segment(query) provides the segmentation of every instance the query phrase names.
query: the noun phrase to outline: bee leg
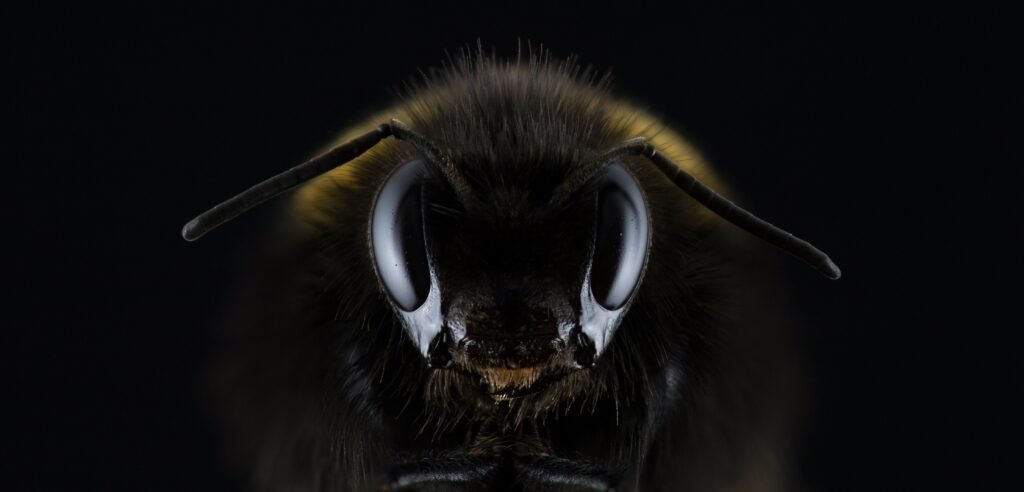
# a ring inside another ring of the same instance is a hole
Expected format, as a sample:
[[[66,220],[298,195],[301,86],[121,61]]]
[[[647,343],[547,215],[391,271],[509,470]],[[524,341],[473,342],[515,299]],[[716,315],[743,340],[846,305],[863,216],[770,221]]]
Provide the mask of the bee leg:
[[[515,464],[517,475],[523,483],[525,490],[548,491],[594,491],[611,492],[617,490],[621,482],[620,477],[611,471],[601,466],[590,463],[547,456],[518,457]]]
[[[418,461],[399,464],[391,469],[387,482],[381,487],[382,491],[478,491],[493,490],[490,485],[500,464],[496,457],[472,457],[459,454],[428,458]]]

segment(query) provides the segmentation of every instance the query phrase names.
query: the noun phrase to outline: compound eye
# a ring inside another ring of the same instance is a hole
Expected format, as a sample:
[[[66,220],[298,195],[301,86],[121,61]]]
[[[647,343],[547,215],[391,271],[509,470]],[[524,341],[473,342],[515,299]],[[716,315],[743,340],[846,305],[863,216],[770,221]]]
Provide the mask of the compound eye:
[[[597,223],[591,268],[591,289],[595,300],[607,310],[616,310],[625,305],[638,285],[646,263],[649,239],[647,209],[643,194],[635,179],[622,165],[616,164],[610,167],[599,189],[597,209]]]
[[[430,273],[426,249],[423,219],[421,180],[425,172],[424,161],[416,160],[402,165],[386,180],[377,195],[372,213],[371,240],[375,266],[380,280],[395,305],[407,312],[415,311],[426,299],[430,289]]]

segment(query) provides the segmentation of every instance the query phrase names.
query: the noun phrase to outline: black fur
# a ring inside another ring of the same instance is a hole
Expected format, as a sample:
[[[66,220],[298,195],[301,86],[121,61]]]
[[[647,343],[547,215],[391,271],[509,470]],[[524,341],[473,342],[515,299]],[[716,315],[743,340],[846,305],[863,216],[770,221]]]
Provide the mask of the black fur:
[[[703,211],[641,158],[625,162],[641,184],[649,202],[653,232],[648,268],[629,314],[594,367],[569,374],[533,395],[497,404],[481,391],[479,381],[459,370],[429,370],[391,310],[371,264],[367,230],[374,194],[395,166],[415,156],[410,146],[393,140],[384,142],[344,168],[344,175],[319,178],[316,202],[291,205],[283,224],[267,236],[268,252],[255,262],[233,316],[213,388],[230,431],[233,455],[259,490],[369,490],[425,470],[439,470],[467,480],[437,481],[433,488],[588,490],[605,486],[628,490],[789,490],[789,418],[795,399],[795,371],[789,360],[789,334],[777,309],[768,308],[770,278],[744,236],[717,222],[701,219]],[[571,213],[548,205],[556,187],[602,152],[636,135],[634,121],[617,110],[606,79],[596,80],[572,62],[552,62],[544,55],[503,62],[477,54],[460,58],[413,87],[395,112],[447,154],[470,188],[469,197],[451,197],[450,184],[434,175],[435,210],[456,225],[441,241],[480,274],[504,256],[544,273],[533,259],[554,255],[560,265],[586,261],[587,245],[576,242],[591,226],[563,219],[586,216],[586,206]],[[594,190],[580,189],[573,204],[587,203]]]

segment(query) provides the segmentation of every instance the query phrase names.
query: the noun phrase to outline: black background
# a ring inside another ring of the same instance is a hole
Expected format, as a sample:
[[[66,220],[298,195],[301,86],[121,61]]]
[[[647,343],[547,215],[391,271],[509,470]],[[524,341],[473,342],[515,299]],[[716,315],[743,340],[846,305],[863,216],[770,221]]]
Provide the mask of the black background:
[[[16,121],[4,147],[4,194],[13,199],[2,211],[7,265],[3,334],[4,414],[0,486],[8,490],[226,490],[241,488],[218,464],[218,437],[198,398],[204,368],[214,350],[215,331],[241,258],[271,214],[261,209],[192,245],[180,240],[179,227],[196,212],[304,158],[352,121],[387,102],[402,82],[478,38],[502,54],[513,55],[517,38],[542,43],[558,55],[578,53],[582,62],[612,72],[617,90],[670,119],[700,144],[750,209],[825,248],[844,270],[843,280],[829,283],[795,261],[786,261],[784,284],[802,313],[815,390],[801,471],[810,490],[984,490],[1018,481],[1020,364],[1017,358],[1022,320],[1016,307],[1021,227],[1018,210],[1021,114],[1020,54],[1010,37],[1022,18],[1006,10],[949,4],[872,8],[860,3],[807,6],[782,2],[752,10],[706,1],[670,7],[644,4],[489,7],[358,2],[322,8],[129,6],[44,6],[5,14],[6,115]]]

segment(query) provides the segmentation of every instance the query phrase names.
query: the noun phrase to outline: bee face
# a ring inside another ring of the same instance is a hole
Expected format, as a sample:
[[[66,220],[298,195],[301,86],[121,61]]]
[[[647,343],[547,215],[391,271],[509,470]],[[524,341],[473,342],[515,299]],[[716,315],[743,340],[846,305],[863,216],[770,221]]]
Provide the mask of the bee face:
[[[544,181],[536,178],[517,185],[513,179],[494,179],[505,184],[475,187],[471,196],[458,197],[444,181],[432,178],[424,161],[419,159],[400,165],[382,185],[375,200],[370,225],[370,242],[377,277],[410,337],[431,367],[454,367],[477,377],[486,391],[494,397],[507,398],[529,393],[571,372],[591,366],[614,334],[643,275],[651,235],[646,200],[637,181],[621,164],[613,165],[560,202],[553,201],[555,190],[564,183],[556,179],[546,181],[554,186],[523,186]]]
[[[257,443],[252,469],[277,473],[259,488],[368,490],[383,472],[391,482],[432,488],[453,478],[492,489],[515,477],[530,491],[568,484],[608,489],[617,485],[614,471],[651,462],[658,469],[624,471],[638,478],[637,490],[674,490],[702,473],[732,479],[762,472],[753,449],[740,450],[754,461],[739,467],[740,453],[710,471],[703,460],[719,449],[749,443],[761,452],[764,435],[786,435],[783,423],[775,427],[770,385],[785,377],[785,370],[768,378],[748,358],[768,356],[778,337],[762,327],[772,319],[737,310],[737,319],[720,315],[736,293],[756,284],[755,272],[741,275],[728,222],[797,256],[833,279],[840,270],[814,246],[754,216],[712,190],[720,184],[692,146],[655,119],[609,95],[606,86],[580,77],[571,64],[555,65],[539,60],[503,64],[479,57],[442,72],[401,103],[345,136],[325,153],[242,192],[186,224],[182,234],[190,241],[265,200],[299,185],[269,261],[238,323],[238,351],[226,355],[224,389],[227,414],[241,425],[236,435],[245,450]],[[645,457],[676,440],[686,445],[647,462]],[[716,432],[688,432],[704,421]],[[678,477],[667,489],[655,477]],[[737,290],[723,285],[735,274]]]

